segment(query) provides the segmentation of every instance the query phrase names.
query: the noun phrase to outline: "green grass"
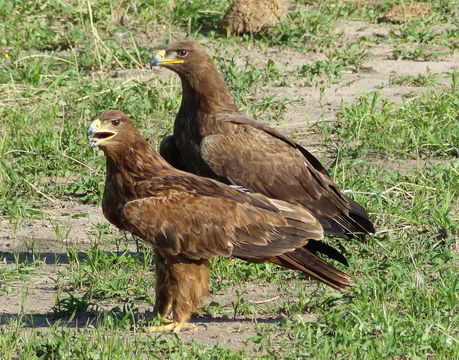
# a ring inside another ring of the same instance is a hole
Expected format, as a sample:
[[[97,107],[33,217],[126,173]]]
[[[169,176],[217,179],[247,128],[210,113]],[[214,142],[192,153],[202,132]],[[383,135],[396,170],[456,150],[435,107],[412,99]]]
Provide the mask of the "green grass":
[[[24,282],[29,280],[29,274],[32,274],[40,272],[36,268],[29,266],[23,265],[15,268],[11,267],[0,268],[0,295],[10,294],[12,291],[10,284],[14,282]]]
[[[397,76],[392,77],[389,81],[389,85],[394,86],[394,85],[419,87],[426,86],[433,86],[438,85],[438,79],[443,76],[440,74],[434,74],[429,72],[425,75],[423,74],[419,74],[416,76],[411,75]]]
[[[459,349],[457,345],[457,328],[459,321],[457,314],[457,302],[459,279],[457,275],[457,256],[453,252],[459,230],[457,223],[458,170],[457,163],[451,161],[442,166],[425,170],[412,171],[405,175],[389,170],[376,170],[368,163],[360,161],[342,161],[337,168],[337,175],[348,189],[363,183],[372,184],[373,196],[362,195],[371,212],[380,214],[378,228],[383,232],[353,251],[353,271],[360,276],[359,288],[344,294],[327,293],[315,298],[309,306],[322,315],[319,322],[312,324],[299,324],[289,320],[281,327],[294,328],[294,344],[303,344],[305,355],[320,358],[341,358],[353,353],[353,358],[393,358],[397,356],[422,359],[431,356],[444,359],[457,357]]]
[[[102,154],[90,150],[85,132],[92,115],[109,108],[121,109],[133,118],[142,134],[155,143],[172,129],[173,119],[180,103],[180,85],[175,75],[165,82],[156,77],[126,78],[115,76],[117,70],[144,69],[155,47],[166,45],[171,39],[195,38],[215,50],[213,55],[238,103],[249,114],[269,123],[281,123],[288,107],[303,100],[296,95],[275,96],[264,89],[282,90],[306,83],[322,95],[332,87],[346,86],[346,74],[359,72],[368,60],[374,60],[369,49],[382,43],[391,47],[390,57],[422,62],[448,56],[457,49],[457,1],[428,0],[432,13],[427,17],[398,25],[377,23],[397,1],[366,2],[296,1],[286,20],[263,34],[233,38],[218,34],[214,29],[230,1],[188,0],[116,1],[99,0],[87,2],[49,0],[42,2],[0,0],[0,214],[17,231],[26,230],[30,219],[39,220],[52,230],[69,263],[44,264],[39,244],[25,247],[30,256],[24,260],[12,249],[13,262],[0,255],[0,303],[17,287],[32,288],[36,277],[49,276],[49,286],[55,289],[54,305],[43,310],[41,315],[29,314],[26,309],[12,315],[0,329],[0,357],[24,359],[243,359],[250,358],[281,359],[459,359],[458,263],[459,209],[458,124],[459,102],[456,73],[392,76],[387,86],[427,87],[398,103],[387,100],[378,89],[363,93],[357,101],[344,104],[335,111],[338,121],[316,126],[322,142],[328,151],[324,161],[341,188],[368,208],[379,232],[362,243],[341,240],[338,244],[350,258],[349,272],[357,277],[359,286],[341,295],[319,284],[310,289],[310,283],[297,273],[268,264],[257,265],[217,258],[212,260],[212,292],[234,296],[227,303],[213,301],[200,312],[203,317],[254,318],[242,350],[185,340],[173,335],[154,336],[145,332],[147,326],[158,320],[151,317],[155,280],[152,250],[137,246],[132,238],[114,232],[106,223],[87,223],[89,244],[73,243],[69,223],[52,215],[61,204],[71,201],[99,210],[106,166]],[[375,26],[389,26],[388,38],[362,37],[346,40],[341,28],[350,20],[366,21]],[[288,299],[256,305],[243,290],[251,283],[280,291]],[[90,219],[87,210],[70,210],[67,219]],[[293,51],[303,61],[285,65],[282,56]],[[245,56],[253,49],[267,55],[260,63]],[[37,330],[31,324],[39,318],[50,323]],[[13,245],[23,245],[23,237],[9,236]],[[262,317],[278,318],[280,322],[264,323]]]
[[[448,54],[448,51],[438,51],[432,50],[430,46],[417,46],[413,48],[406,48],[405,45],[401,45],[401,46],[393,50],[393,57],[396,59],[410,60],[421,61],[429,61],[438,59]]]
[[[459,97],[457,89],[457,73],[453,73],[453,84],[451,90],[428,91],[421,95],[405,101],[402,105],[397,105],[380,98],[377,92],[362,96],[356,104],[342,106],[338,113],[339,121],[326,130],[340,139],[347,139],[346,143],[340,143],[337,150],[344,156],[350,156],[357,157],[365,155],[373,155],[386,158],[400,157],[416,159],[443,156],[457,157],[459,153],[459,123],[457,119],[457,112],[459,105]]]
[[[38,333],[30,335],[20,335],[13,330],[0,330],[0,347],[6,350],[3,354],[7,358],[13,354],[14,343],[19,345],[19,358],[26,359],[140,359],[150,358],[155,359],[173,359],[222,359],[226,360],[243,358],[239,352],[233,352],[222,347],[217,346],[211,349],[205,349],[194,342],[186,346],[178,337],[161,337],[136,335],[127,337],[113,329],[111,335],[107,336],[108,327],[92,329],[91,334],[92,341],[88,341],[88,334],[84,331],[74,331],[70,329],[52,328],[48,333]],[[18,338],[12,343],[11,341],[14,337]]]

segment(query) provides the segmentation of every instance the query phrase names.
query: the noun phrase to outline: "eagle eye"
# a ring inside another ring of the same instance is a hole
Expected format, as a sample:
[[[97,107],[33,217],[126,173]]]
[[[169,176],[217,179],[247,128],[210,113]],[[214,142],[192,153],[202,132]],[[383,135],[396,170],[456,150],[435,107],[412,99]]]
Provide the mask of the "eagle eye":
[[[183,57],[185,57],[188,53],[188,51],[183,49],[177,51],[178,56]]]
[[[113,120],[111,121],[112,125],[117,126],[120,124],[120,120],[118,119]]]

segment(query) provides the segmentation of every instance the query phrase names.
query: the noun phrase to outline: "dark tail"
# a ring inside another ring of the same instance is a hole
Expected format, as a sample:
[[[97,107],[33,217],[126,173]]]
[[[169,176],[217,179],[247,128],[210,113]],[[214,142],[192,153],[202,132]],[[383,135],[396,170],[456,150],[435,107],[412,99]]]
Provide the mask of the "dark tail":
[[[349,265],[347,260],[345,256],[344,256],[337,250],[331,246],[324,243],[325,242],[314,240],[309,240],[307,244],[303,247],[310,251],[314,254],[319,253],[325,255],[330,258],[335,260],[338,261],[344,265],[348,266]]]
[[[317,256],[305,246],[305,247],[281,255],[271,260],[271,261],[287,268],[299,270],[337,290],[342,291],[349,287],[356,286],[351,276],[329,264]]]
[[[335,236],[345,238],[356,238],[359,240],[363,240],[367,234],[375,233],[375,229],[364,207],[359,204],[345,195],[336,190],[337,195],[339,193],[339,197],[343,197],[347,200],[350,207],[349,215],[345,214],[341,214],[331,219],[322,217],[316,213],[315,215],[319,220],[324,230],[324,235]],[[330,177],[327,171],[315,157],[299,144],[292,143],[308,160],[314,167],[314,168],[325,176]]]

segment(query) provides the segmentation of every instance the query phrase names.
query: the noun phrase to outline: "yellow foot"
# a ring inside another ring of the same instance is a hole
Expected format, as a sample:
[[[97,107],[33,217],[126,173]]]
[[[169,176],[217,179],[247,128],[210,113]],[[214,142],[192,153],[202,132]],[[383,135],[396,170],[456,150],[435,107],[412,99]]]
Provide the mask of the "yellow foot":
[[[147,328],[147,332],[158,332],[171,333],[169,332],[178,333],[182,331],[191,330],[192,330],[196,329],[196,325],[189,323],[183,323],[171,322],[171,323],[158,326],[151,326]]]
[[[169,324],[173,323],[173,320],[163,317],[160,317],[160,322],[163,326],[165,324]]]

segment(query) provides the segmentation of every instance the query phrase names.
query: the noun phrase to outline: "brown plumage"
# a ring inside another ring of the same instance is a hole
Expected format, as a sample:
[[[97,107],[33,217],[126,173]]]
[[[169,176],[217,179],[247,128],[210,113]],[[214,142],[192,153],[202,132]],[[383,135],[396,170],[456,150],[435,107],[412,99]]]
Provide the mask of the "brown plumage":
[[[324,228],[325,234],[346,237],[350,236],[361,238],[366,234],[374,232],[374,228],[365,209],[340,191],[325,169],[316,158],[305,149],[270,127],[246,117],[235,104],[224,81],[211,59],[200,45],[192,41],[180,41],[157,53],[151,60],[151,66],[163,66],[175,72],[180,76],[182,84],[182,102],[175,120],[173,135],[164,139],[160,147],[160,154],[176,167],[199,175],[213,178],[229,184],[235,184],[267,196],[303,206],[315,214]]]
[[[173,323],[154,330],[180,330],[209,290],[209,259],[216,255],[239,258],[254,263],[269,261],[282,266],[298,270],[338,290],[354,285],[350,276],[329,264],[316,255],[318,251],[345,263],[345,258],[336,250],[322,243],[323,230],[316,218],[305,208],[277,200],[270,199],[260,194],[252,194],[238,187],[229,186],[211,179],[201,177],[175,169],[166,161],[141,137],[125,114],[119,111],[109,110],[96,115],[88,131],[93,148],[97,146],[105,153],[107,164],[106,180],[102,206],[105,217],[119,229],[129,231],[154,247],[156,255],[156,271],[157,275],[155,311],[164,319],[171,314]]]

